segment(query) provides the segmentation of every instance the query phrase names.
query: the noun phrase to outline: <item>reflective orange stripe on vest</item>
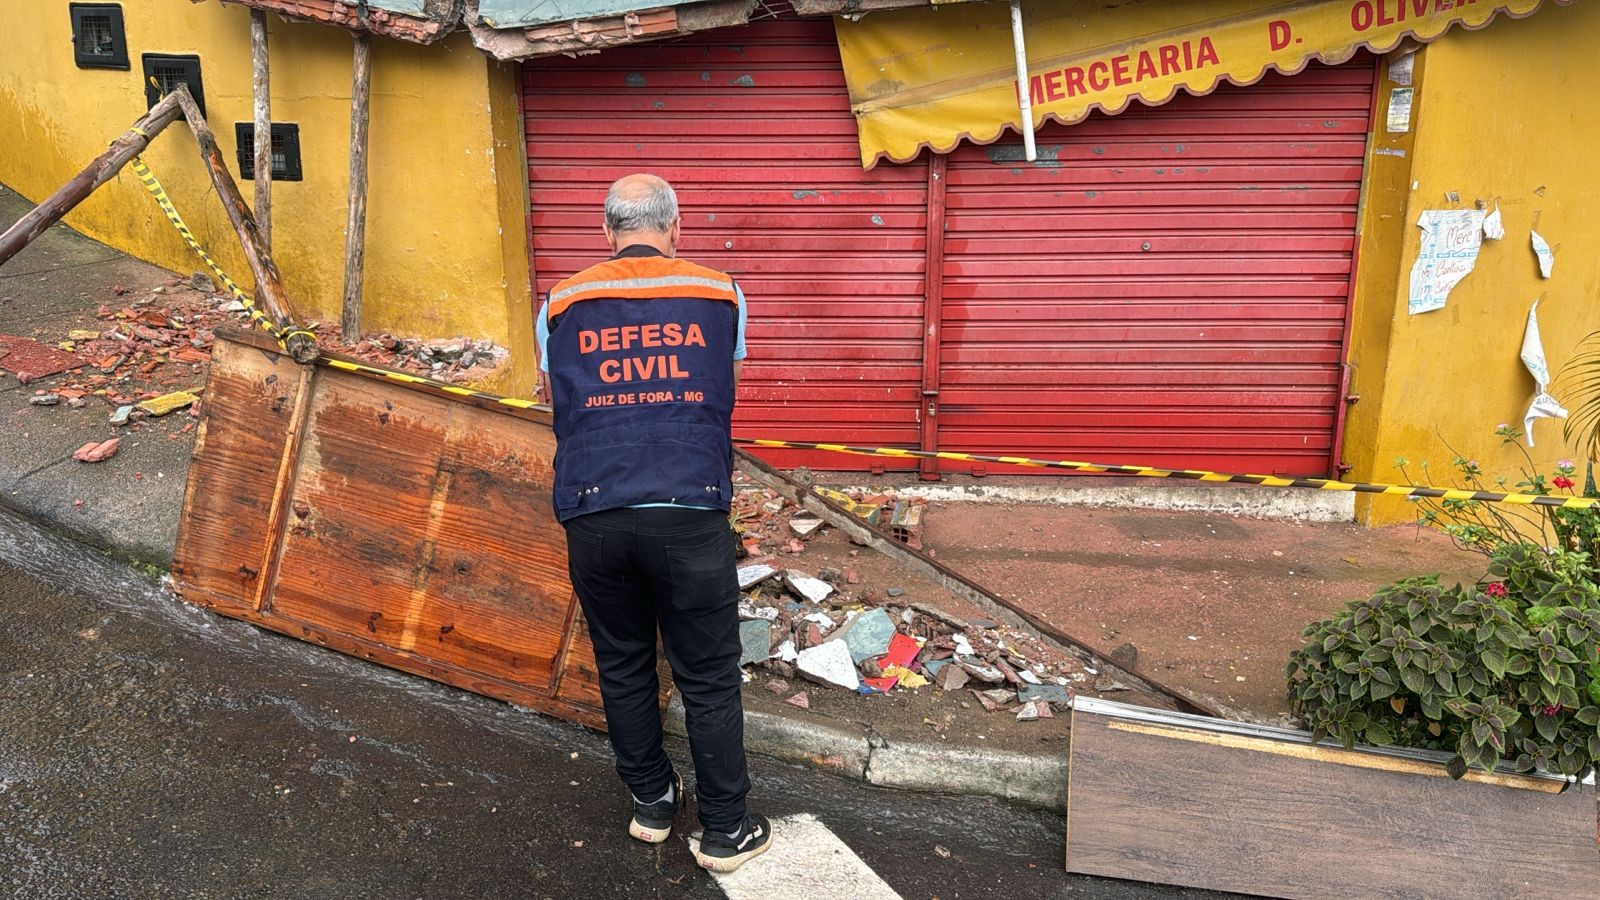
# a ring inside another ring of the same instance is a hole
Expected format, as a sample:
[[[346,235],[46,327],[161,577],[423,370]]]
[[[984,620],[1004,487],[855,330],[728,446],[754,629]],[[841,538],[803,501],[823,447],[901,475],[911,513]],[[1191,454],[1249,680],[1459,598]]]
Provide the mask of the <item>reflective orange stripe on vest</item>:
[[[662,257],[625,257],[598,264],[557,284],[550,292],[548,316],[553,320],[573,304],[584,300],[682,298],[720,300],[738,304],[732,277],[721,272],[678,259]]]

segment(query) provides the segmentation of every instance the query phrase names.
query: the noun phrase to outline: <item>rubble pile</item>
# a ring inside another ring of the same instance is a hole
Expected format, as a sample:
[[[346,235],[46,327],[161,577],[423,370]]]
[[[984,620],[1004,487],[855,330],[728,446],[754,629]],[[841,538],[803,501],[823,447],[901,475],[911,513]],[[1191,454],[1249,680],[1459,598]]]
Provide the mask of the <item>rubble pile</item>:
[[[474,341],[468,338],[423,340],[398,337],[387,334],[369,335],[344,351],[371,363],[404,369],[444,381],[453,381],[466,370],[477,368],[484,370],[495,368],[509,356],[508,351],[488,340]]]
[[[739,565],[742,665],[777,676],[768,686],[775,693],[790,694],[788,679],[799,677],[825,687],[867,695],[926,689],[949,693],[970,692],[984,711],[1010,713],[1024,721],[1050,717],[1065,707],[1077,689],[1118,690],[1123,686],[1025,633],[986,619],[964,620],[912,598],[904,588],[869,586],[855,569],[826,566],[810,570],[800,564],[809,544],[827,527],[822,520],[768,490],[741,490],[734,505],[733,520],[742,540],[744,560]],[[858,515],[884,526],[897,514],[901,522],[913,521],[906,511],[916,509],[914,540],[920,541],[922,503],[888,495],[852,496],[820,489]],[[786,698],[792,706],[809,707],[809,698],[803,690]]]
[[[0,367],[24,382],[59,374],[64,376],[48,389],[36,391],[29,401],[32,406],[82,408],[93,401],[106,404],[110,426],[138,429],[141,420],[185,409],[198,417],[201,388],[195,386],[210,360],[215,328],[228,321],[250,324],[246,307],[200,272],[188,279],[172,279],[137,297],[119,285],[112,288],[116,301],[98,307],[95,326],[70,330],[66,335],[0,336]],[[305,327],[321,336],[323,346],[372,362],[447,381],[456,380],[469,370],[478,375],[506,359],[507,351],[486,340],[418,340],[377,334],[348,347],[339,344],[337,326],[313,321]],[[113,447],[95,454],[81,449],[76,458],[89,463],[101,460],[115,451]],[[187,423],[182,432],[192,431],[193,423]]]

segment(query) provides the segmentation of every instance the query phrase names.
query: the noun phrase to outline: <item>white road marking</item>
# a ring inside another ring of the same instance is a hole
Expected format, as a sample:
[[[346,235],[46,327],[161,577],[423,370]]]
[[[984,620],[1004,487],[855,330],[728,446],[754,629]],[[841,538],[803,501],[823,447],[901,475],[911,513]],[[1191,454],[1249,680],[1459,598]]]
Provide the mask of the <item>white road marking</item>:
[[[730,900],[770,900],[777,897],[795,900],[901,900],[900,896],[839,838],[812,815],[802,814],[773,820],[774,843],[768,851],[753,859],[731,874],[713,876]],[[697,849],[698,841],[690,838],[691,850]]]

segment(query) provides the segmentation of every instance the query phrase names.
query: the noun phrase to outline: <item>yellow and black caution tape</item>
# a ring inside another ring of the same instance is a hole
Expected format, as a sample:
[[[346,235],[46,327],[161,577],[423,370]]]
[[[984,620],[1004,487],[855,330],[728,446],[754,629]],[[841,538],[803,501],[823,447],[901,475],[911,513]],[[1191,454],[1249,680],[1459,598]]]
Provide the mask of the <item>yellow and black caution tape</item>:
[[[1184,479],[1216,483],[1241,483],[1272,487],[1296,488],[1450,500],[1533,505],[1549,507],[1590,509],[1600,505],[1600,498],[1478,491],[1417,486],[1343,481],[1327,479],[1220,473],[1201,470],[1179,470],[1140,466],[1103,464],[1065,460],[1044,460],[1013,456],[989,456],[957,452],[861,447],[839,444],[735,438],[734,443],[767,448],[813,450],[859,455],[992,463],[1035,468],[1055,468],[1081,472],[1117,474],[1143,477]]]
[[[1481,491],[1311,478],[1296,478],[1058,460],[1044,460],[1015,456],[991,456],[948,451],[933,451],[743,438],[733,438],[735,444],[767,448],[809,450],[855,455],[976,462],[1144,477],[1184,479],[1215,483],[1241,483],[1268,487],[1309,489],[1422,498],[1531,505],[1557,508],[1590,509],[1600,505],[1600,498]],[[266,317],[199,244],[148,167],[136,155],[130,164],[185,240],[245,308],[253,320],[283,345],[292,334],[305,334],[315,341],[315,334],[298,328],[279,326]],[[537,401],[503,396],[456,385],[423,376],[363,364],[352,360],[319,356],[316,363],[340,370],[368,374],[403,383],[425,386],[447,393],[522,409],[537,407]]]
[[[441,381],[423,376],[368,365],[345,359],[324,357],[318,359],[319,364],[344,371],[366,373],[405,383],[422,385],[458,396],[470,397],[520,409],[534,408],[539,405],[536,401],[502,396]]]
[[[297,334],[306,336],[315,342],[316,336],[310,332],[292,325],[286,327],[275,323],[256,306],[252,298],[248,295],[224,272],[213,258],[197,240],[181,216],[160,182],[139,156],[134,156],[129,163],[135,174],[150,192],[166,216],[189,246],[206,264],[217,278],[244,307],[252,319],[284,346],[289,338]]]

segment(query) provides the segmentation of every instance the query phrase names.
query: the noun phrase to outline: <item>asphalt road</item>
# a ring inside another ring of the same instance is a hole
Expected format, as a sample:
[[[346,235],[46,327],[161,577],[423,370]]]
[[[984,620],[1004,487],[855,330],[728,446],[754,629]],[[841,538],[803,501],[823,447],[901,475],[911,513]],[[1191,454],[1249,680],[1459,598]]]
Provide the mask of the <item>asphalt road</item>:
[[[695,866],[681,836],[652,849],[625,836],[627,798],[614,777],[603,736],[500,703],[397,673],[193,609],[165,595],[152,578],[0,510],[0,895],[24,898],[83,897],[638,897],[721,898],[725,891]],[[1153,886],[1070,877],[1062,873],[1063,825],[1055,814],[979,800],[887,791],[754,757],[755,807],[773,816],[812,813],[902,897],[980,898],[1200,896]],[[839,896],[823,889],[804,897]]]

